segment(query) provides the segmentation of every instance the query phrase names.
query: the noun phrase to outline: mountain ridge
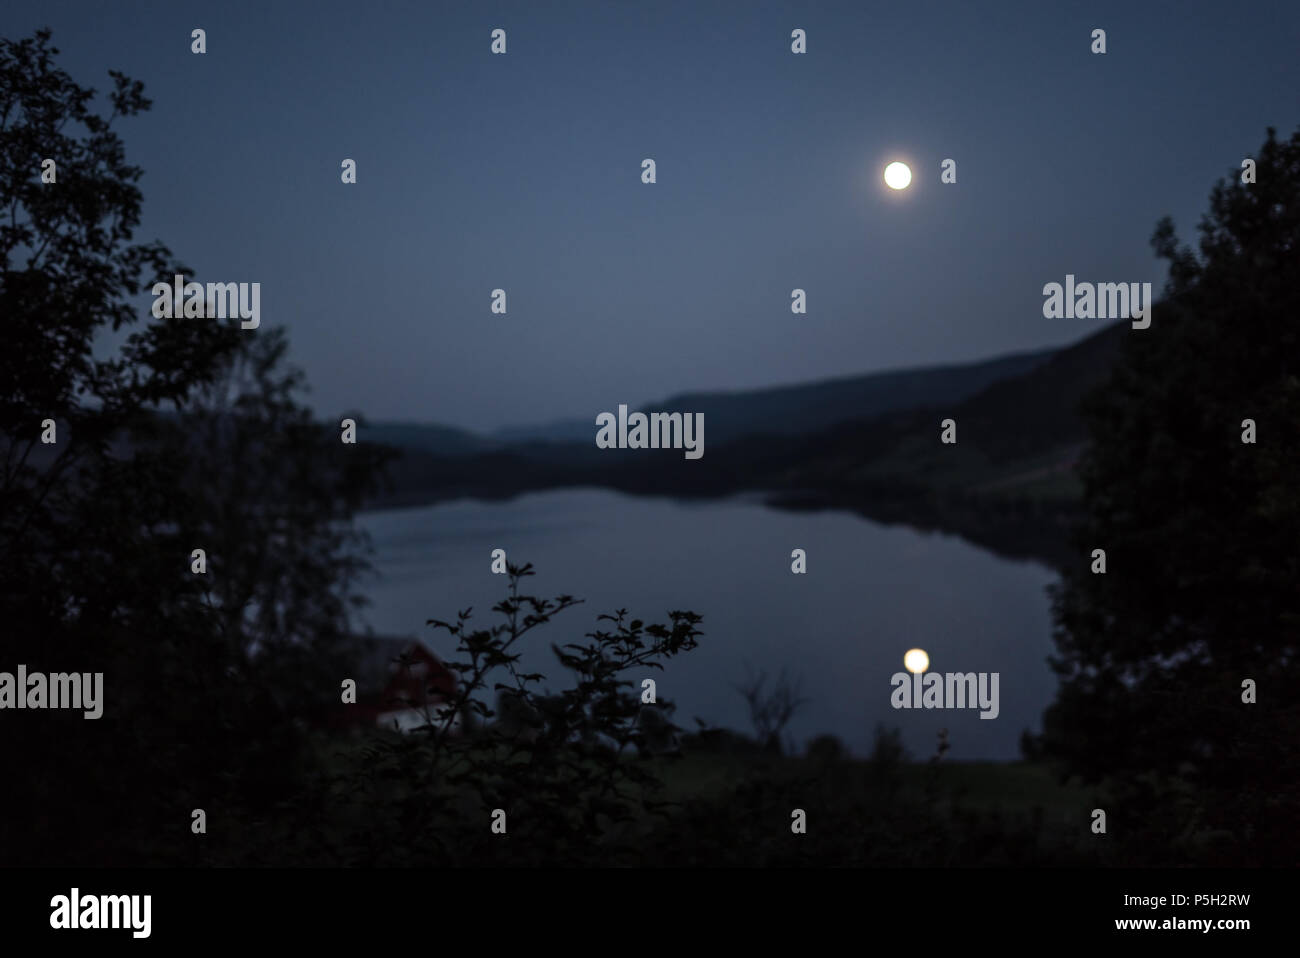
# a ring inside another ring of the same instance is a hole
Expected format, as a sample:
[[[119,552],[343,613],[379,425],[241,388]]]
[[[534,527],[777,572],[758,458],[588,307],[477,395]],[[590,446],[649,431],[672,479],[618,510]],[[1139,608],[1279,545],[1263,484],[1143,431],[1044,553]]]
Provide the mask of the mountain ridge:
[[[1052,357],[1057,349],[1025,351],[973,361],[894,369],[753,389],[692,391],[674,394],[663,400],[628,406],[630,410],[704,413],[712,442],[724,442],[756,433],[793,434],[812,428],[823,428],[864,416],[880,415],[928,399],[942,402],[960,400],[1002,379],[1024,373]],[[590,442],[595,432],[595,410],[590,420],[565,419],[542,424],[504,427],[487,434],[491,438],[504,443],[530,442]],[[618,403],[611,403],[609,411],[616,409]]]

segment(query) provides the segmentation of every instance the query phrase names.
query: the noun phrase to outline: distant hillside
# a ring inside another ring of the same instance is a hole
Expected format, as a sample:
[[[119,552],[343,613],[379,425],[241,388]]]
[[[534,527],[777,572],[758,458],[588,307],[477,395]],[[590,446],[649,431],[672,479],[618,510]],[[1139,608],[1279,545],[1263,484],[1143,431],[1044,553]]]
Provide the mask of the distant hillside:
[[[1087,437],[1077,408],[1085,393],[1105,379],[1117,357],[1127,325],[1121,321],[1061,350],[1025,374],[1007,378],[958,403],[927,403],[925,407],[845,425],[823,432],[779,477],[780,484],[794,487],[806,482],[818,488],[851,486],[856,482],[902,481],[942,490],[968,492],[1069,457]],[[957,444],[944,446],[939,440],[941,419],[952,418],[957,423]]]
[[[1073,561],[1068,533],[1081,493],[1074,466],[1087,438],[1078,407],[1084,395],[1108,378],[1124,341],[1128,323],[1117,323],[1063,349],[1021,375],[1005,379],[960,402],[929,404],[795,436],[751,436],[728,444],[707,444],[704,459],[686,463],[676,452],[609,451],[597,471],[585,470],[587,483],[612,486],[631,493],[682,496],[720,496],[743,490],[767,492],[770,504],[793,509],[849,509],[877,521],[955,533],[1000,554],[1060,564]],[[941,419],[957,421],[957,444],[940,443]]]
[[[840,423],[924,405],[958,402],[999,381],[1024,374],[1050,358],[1054,350],[1015,354],[977,362],[873,373],[812,383],[733,392],[700,392],[680,394],[661,401],[629,406],[631,410],[704,413],[709,443],[723,443],[754,434],[790,435],[827,429]],[[492,434],[501,441],[593,442],[595,413],[617,408],[613,399],[605,408],[594,410],[591,419],[563,421],[537,426],[511,427]]]
[[[850,508],[873,519],[953,532],[1006,556],[1034,558],[1058,565],[1076,561],[1068,535],[1082,489],[1074,467],[1088,437],[1078,408],[1084,396],[1105,381],[1117,359],[1128,324],[1121,321],[1064,350],[1025,375],[997,383],[962,403],[911,411],[839,428],[812,439],[756,480],[759,487],[777,492],[772,504],[796,508]],[[956,421],[957,444],[940,443],[941,421],[948,417]]]
[[[561,443],[586,442],[594,438],[595,432],[595,412],[590,421],[582,420],[558,420],[542,424],[504,427],[491,433],[491,437],[504,443],[530,442]]]
[[[1116,359],[1128,324],[1116,323],[1071,346],[1049,353],[1023,354],[971,365],[879,374],[832,382],[735,394],[694,394],[647,406],[706,413],[705,456],[687,461],[679,450],[599,450],[594,444],[594,422],[573,442],[497,443],[463,456],[409,448],[396,467],[394,488],[372,507],[424,504],[457,497],[502,498],[545,489],[582,486],[614,488],[631,493],[689,498],[723,496],[742,491],[766,492],[772,505],[799,509],[846,508],[877,520],[954,532],[1002,554],[1070,562],[1064,530],[1078,504],[1079,486],[1073,467],[1087,436],[1077,408],[1084,394],[1105,380]],[[940,443],[940,421],[957,420],[957,445]]]
[[[457,457],[470,455],[499,448],[501,443],[458,428],[435,424],[400,422],[373,422],[365,424],[364,437],[369,441],[437,456]]]

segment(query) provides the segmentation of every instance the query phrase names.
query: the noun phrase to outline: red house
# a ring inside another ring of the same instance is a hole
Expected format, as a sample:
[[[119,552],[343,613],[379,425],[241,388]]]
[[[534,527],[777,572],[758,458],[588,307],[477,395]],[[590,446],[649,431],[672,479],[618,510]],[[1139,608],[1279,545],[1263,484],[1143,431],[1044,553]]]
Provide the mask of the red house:
[[[324,724],[334,728],[379,726],[407,731],[427,724],[431,720],[439,726],[438,708],[451,702],[457,691],[457,680],[435,654],[417,640],[382,637],[368,640],[358,670],[356,703],[340,703],[332,708]],[[453,725],[453,731],[459,724],[459,715]]]

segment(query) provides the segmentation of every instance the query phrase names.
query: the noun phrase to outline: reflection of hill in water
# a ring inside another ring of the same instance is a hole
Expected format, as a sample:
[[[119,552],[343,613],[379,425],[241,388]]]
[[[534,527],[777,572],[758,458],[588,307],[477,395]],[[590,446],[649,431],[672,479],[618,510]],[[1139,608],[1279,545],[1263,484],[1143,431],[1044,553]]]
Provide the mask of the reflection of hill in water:
[[[599,450],[592,440],[584,443],[521,443],[457,457],[405,445],[389,491],[371,503],[373,509],[467,497],[497,499],[528,491],[575,486],[602,486],[637,494],[688,498],[726,496],[741,491],[760,491],[785,508],[846,508],[879,521],[954,532],[1006,556],[1039,558],[1054,564],[1069,559],[1068,528],[1081,490],[1073,468],[1087,435],[1077,409],[1084,394],[1105,380],[1128,324],[1119,322],[1049,356],[1034,354],[946,370],[922,370],[733,396],[701,397],[701,406],[712,402],[717,411],[706,414],[705,453],[702,459],[685,461],[679,450]],[[823,410],[824,402],[898,383],[902,391],[882,414],[881,405],[843,406],[837,414]],[[785,408],[784,416],[772,411],[772,431],[726,440],[739,427],[758,429],[754,409]],[[995,380],[962,399],[945,403],[924,395],[919,384],[933,384],[940,395],[953,395],[990,376]],[[940,443],[940,421],[949,417],[957,422],[957,444]],[[811,409],[819,410],[821,428],[791,429]]]

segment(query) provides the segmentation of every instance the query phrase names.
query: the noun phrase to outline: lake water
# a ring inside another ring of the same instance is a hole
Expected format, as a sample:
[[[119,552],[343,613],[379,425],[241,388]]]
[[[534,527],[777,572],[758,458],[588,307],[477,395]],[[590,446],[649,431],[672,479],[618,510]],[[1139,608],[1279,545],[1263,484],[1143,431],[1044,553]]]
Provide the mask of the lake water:
[[[699,648],[642,677],[655,677],[659,698],[676,702],[676,724],[694,730],[696,715],[714,724],[750,732],[747,707],[733,686],[746,678],[746,667],[801,676],[803,695],[810,700],[786,730],[801,749],[816,733],[833,732],[857,755],[868,754],[877,722],[899,727],[913,758],[932,755],[939,728],[949,728],[950,760],[1016,759],[1022,729],[1039,730],[1043,710],[1054,696],[1055,682],[1045,660],[1052,650],[1048,586],[1056,573],[1036,562],[1005,560],[954,537],[885,526],[842,512],[782,512],[745,500],[681,502],[594,490],[567,490],[528,495],[508,502],[458,501],[432,506],[363,514],[358,524],[372,536],[377,574],[365,590],[373,601],[364,616],[378,634],[423,636],[440,655],[451,653],[448,635],[425,627],[427,618],[454,620],[457,611],[471,605],[480,628],[495,620],[489,608],[505,596],[506,576],[490,573],[492,549],[504,548],[511,563],[532,562],[538,575],[523,581],[529,594],[550,597],[565,593],[587,600],[520,641],[535,650],[524,658],[526,668],[544,673],[553,689],[568,683],[549,646],[577,640],[596,627],[595,615],[621,608],[648,622],[665,622],[670,609],[690,609],[704,616]],[[981,720],[978,709],[892,709],[890,676],[902,670],[903,653],[914,646],[928,651],[931,672],[999,672],[999,717]],[[807,575],[791,573],[791,551],[799,547],[807,553]]]

